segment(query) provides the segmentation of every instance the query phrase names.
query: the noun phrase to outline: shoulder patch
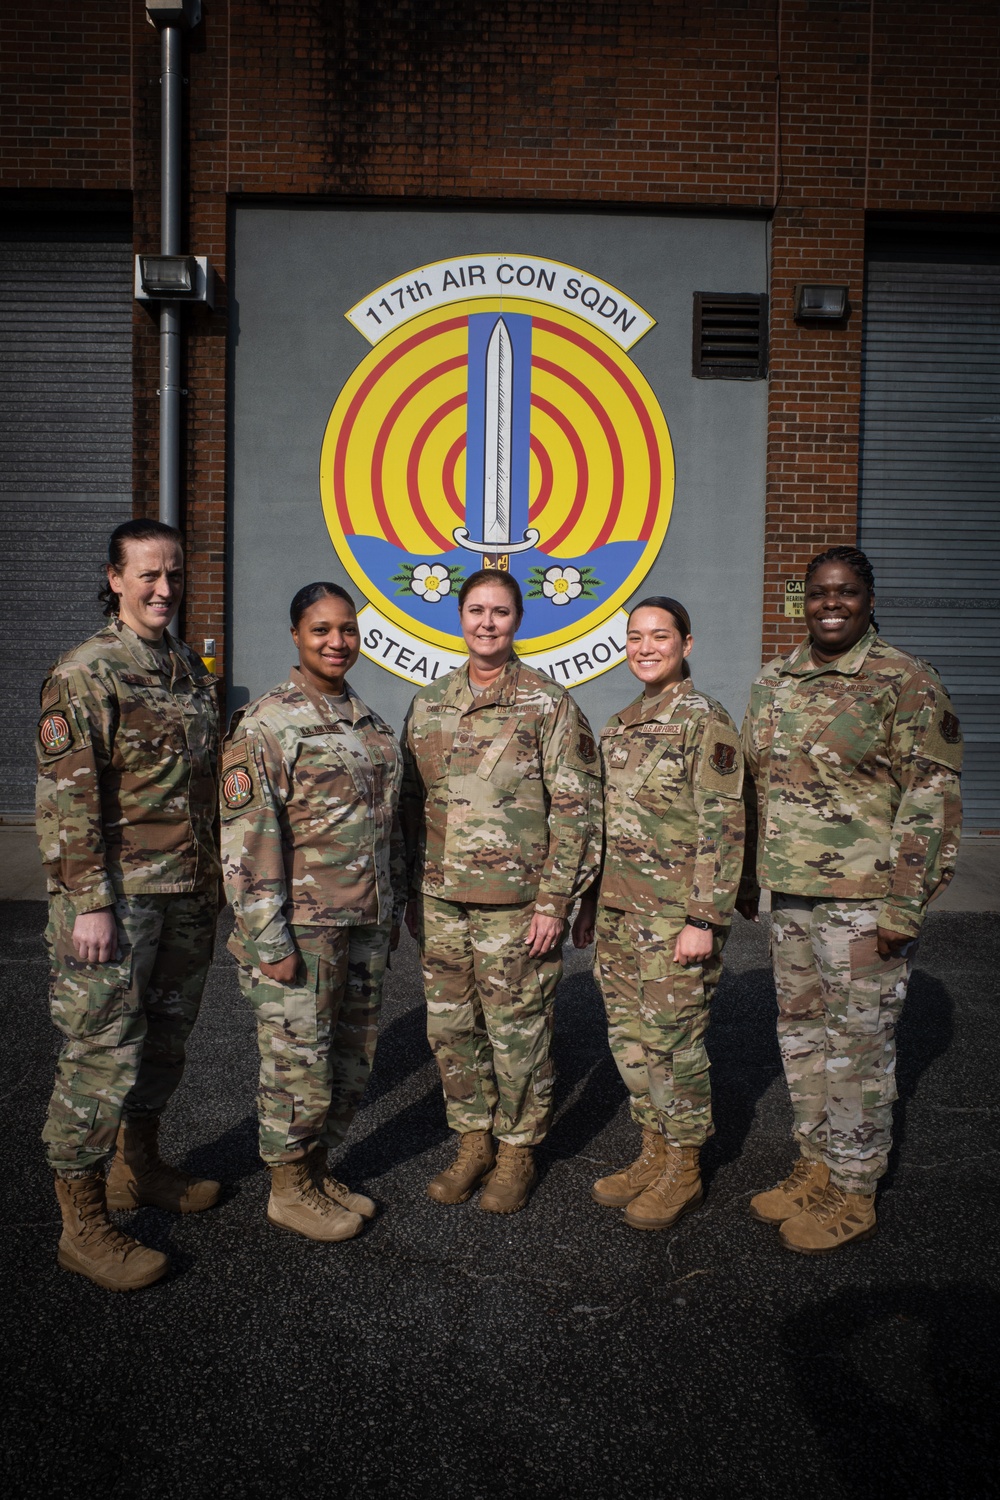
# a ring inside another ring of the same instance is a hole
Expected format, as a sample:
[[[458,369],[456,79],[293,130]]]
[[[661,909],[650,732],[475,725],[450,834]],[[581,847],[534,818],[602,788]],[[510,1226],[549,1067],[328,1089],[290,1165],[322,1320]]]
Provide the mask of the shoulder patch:
[[[38,726],[38,741],[41,752],[49,760],[55,759],[69,751],[73,747],[74,739],[73,733],[67,714],[59,707],[43,713]]]
[[[940,692],[936,695],[935,718],[922,743],[917,747],[916,754],[947,767],[957,773],[961,771],[963,759],[963,742],[960,723],[947,696]]]
[[[222,796],[227,808],[234,811],[241,810],[253,800],[254,790],[252,775],[245,765],[235,766],[224,775],[222,785]]]
[[[735,799],[740,797],[742,792],[743,766],[740,742],[734,730],[717,721],[707,723],[702,748],[698,784],[704,790]]]
[[[233,817],[262,804],[262,797],[258,774],[248,741],[244,736],[235,743],[226,747],[223,754],[220,793],[221,812],[223,817]]]
[[[597,752],[595,742],[592,735],[586,731],[580,731],[578,738],[578,754],[585,765],[593,765],[597,759]]]

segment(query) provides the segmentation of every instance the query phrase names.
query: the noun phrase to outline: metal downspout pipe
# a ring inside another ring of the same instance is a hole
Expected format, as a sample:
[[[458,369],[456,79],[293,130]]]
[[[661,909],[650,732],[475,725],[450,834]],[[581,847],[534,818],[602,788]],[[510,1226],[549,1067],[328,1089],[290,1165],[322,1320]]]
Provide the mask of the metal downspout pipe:
[[[182,28],[168,24],[161,32],[161,255],[181,254],[182,119],[183,57]],[[180,517],[181,357],[181,307],[178,301],[164,301],[160,308],[159,414],[160,418],[159,486],[159,520],[178,528]]]

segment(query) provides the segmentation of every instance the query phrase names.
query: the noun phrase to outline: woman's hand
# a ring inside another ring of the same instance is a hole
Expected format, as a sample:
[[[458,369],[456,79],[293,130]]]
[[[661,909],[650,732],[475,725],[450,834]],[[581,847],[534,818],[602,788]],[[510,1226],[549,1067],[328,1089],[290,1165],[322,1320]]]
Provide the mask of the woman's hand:
[[[261,971],[265,976],[282,985],[289,986],[294,983],[298,971],[299,955],[296,951],[275,963],[269,963],[261,962],[259,966]]]
[[[580,907],[572,928],[572,940],[575,948],[584,949],[590,946],[595,940],[597,900],[593,898],[585,897],[581,899]]]
[[[404,922],[408,931],[415,941],[419,941],[419,903],[417,898],[411,898],[407,901],[404,911]]]
[[[72,935],[73,945],[78,958],[85,963],[108,963],[118,951],[118,933],[113,909],[109,907],[78,915],[75,920]]]
[[[737,912],[748,921],[755,922],[759,921],[759,894],[758,896],[737,898],[735,905]]]
[[[535,911],[525,941],[528,948],[529,956],[533,958],[542,956],[561,944],[566,923],[564,918],[546,915]]]
[[[912,936],[904,934],[879,926],[877,930],[877,946],[879,957],[885,960],[896,958],[905,957],[909,948],[916,941]]]
[[[711,955],[713,948],[714,934],[711,929],[703,929],[685,924],[676,940],[673,959],[676,964],[684,966],[690,963],[700,963]]]

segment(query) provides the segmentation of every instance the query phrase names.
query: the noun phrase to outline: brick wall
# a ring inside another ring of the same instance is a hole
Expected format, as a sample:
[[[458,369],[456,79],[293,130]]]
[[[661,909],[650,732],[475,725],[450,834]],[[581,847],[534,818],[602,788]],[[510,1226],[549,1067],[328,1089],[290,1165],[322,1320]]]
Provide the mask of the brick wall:
[[[649,0],[377,0],[204,0],[204,21],[188,42],[188,246],[211,257],[221,279],[216,313],[188,312],[185,509],[191,569],[185,628],[190,640],[223,635],[227,193],[526,202],[622,202],[744,210],[774,207],[764,620],[766,652],[784,647],[798,631],[782,614],[782,585],[823,545],[855,537],[865,210],[980,213],[996,209],[998,32],[994,0],[739,0],[705,4]],[[9,3],[0,27],[5,99],[0,117],[0,190],[133,189],[136,249],[158,245],[159,44],[138,0]],[[157,484],[157,332],[147,312],[135,316],[136,508],[155,513]],[[847,282],[853,311],[843,327],[801,328],[791,319],[793,284],[804,278]]]

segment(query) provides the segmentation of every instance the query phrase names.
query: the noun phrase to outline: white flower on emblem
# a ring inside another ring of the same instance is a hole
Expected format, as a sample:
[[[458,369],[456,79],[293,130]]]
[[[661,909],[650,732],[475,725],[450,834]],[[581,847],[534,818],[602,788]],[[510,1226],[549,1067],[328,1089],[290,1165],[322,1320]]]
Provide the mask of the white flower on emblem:
[[[447,568],[440,565],[432,565],[421,564],[414,568],[410,584],[411,591],[428,602],[437,602],[451,590],[451,581]]]
[[[544,595],[557,605],[565,605],[582,593],[581,573],[575,568],[570,566],[565,568],[551,567],[545,572],[542,587]]]

